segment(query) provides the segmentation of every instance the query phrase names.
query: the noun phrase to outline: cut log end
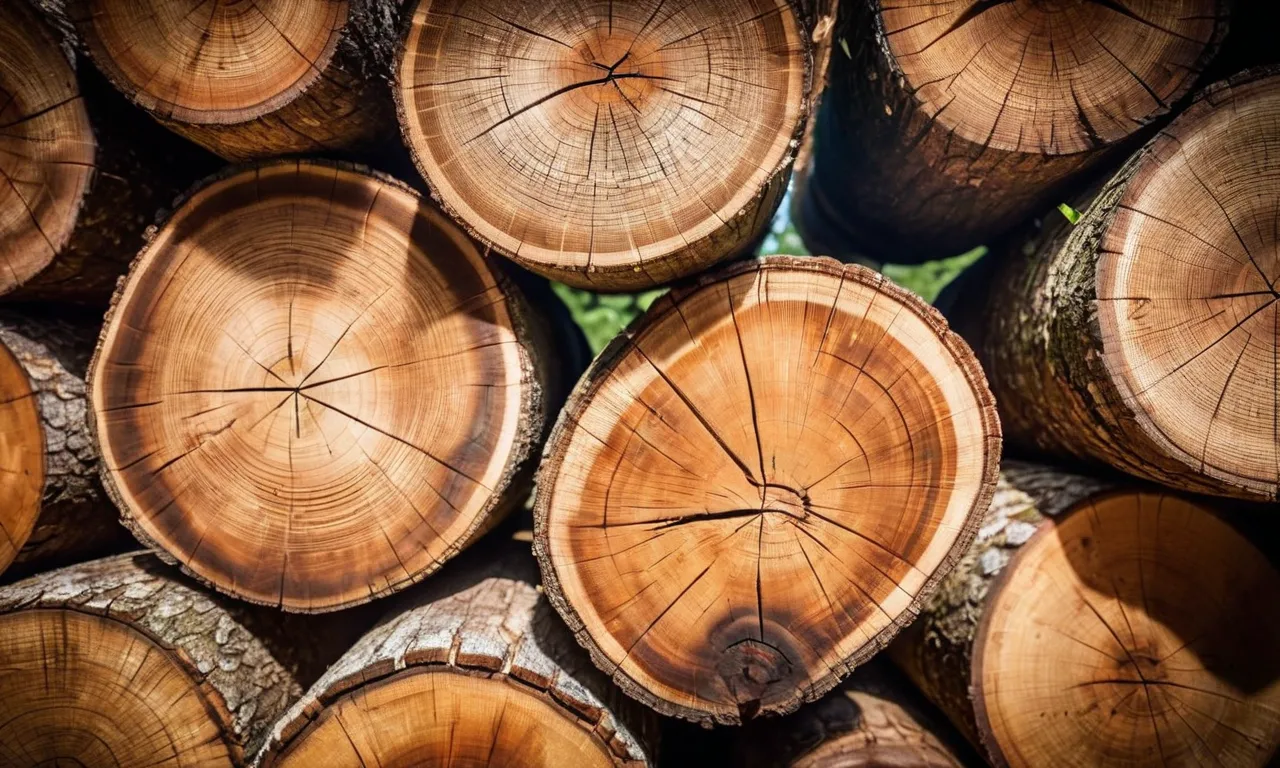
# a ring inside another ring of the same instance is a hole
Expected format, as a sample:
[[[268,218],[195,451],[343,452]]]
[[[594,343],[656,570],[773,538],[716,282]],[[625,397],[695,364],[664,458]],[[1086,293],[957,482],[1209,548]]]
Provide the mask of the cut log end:
[[[249,600],[299,611],[330,610],[369,600],[423,578],[493,522],[509,504],[514,478],[542,430],[542,386],[514,290],[459,231],[402,186],[346,168],[315,163],[275,163],[237,173],[206,186],[182,206],[141,255],[116,300],[90,372],[91,401],[104,459],[103,477],[134,531],[219,589]]]
[[[1189,469],[1244,493],[1275,499],[1280,485],[1280,371],[1280,213],[1271,202],[1280,192],[1280,161],[1267,155],[1267,142],[1280,137],[1280,77],[1274,76],[1227,86],[1201,100],[1161,135],[1135,168],[1101,243],[1097,266],[1097,315],[1105,363],[1119,392],[1133,410],[1143,431]]]
[[[1100,497],[1080,505],[1059,523],[1043,525],[1015,556],[992,589],[973,651],[975,706],[979,731],[993,758],[1004,765],[1095,765],[1158,760],[1170,765],[1210,762],[1243,766],[1264,766],[1280,743],[1280,617],[1266,608],[1280,591],[1280,574],[1256,548],[1219,518],[1187,500],[1153,493],[1125,493]]]
[[[610,768],[619,764],[606,742],[552,701],[532,694],[524,684],[500,677],[492,678],[429,667],[416,667],[367,685],[328,703],[317,719],[294,738],[280,755],[267,763],[277,768],[362,764],[362,757],[376,756],[377,764],[385,766],[458,765],[582,766],[586,768]]]
[[[0,5],[0,296],[20,286],[45,268],[68,242],[93,175],[96,146],[74,73],[48,27],[22,0]]]
[[[842,675],[883,646],[970,542],[995,485],[1000,433],[991,398],[973,355],[929,307],[870,271],[825,260],[773,257],[736,266],[657,301],[638,326],[607,349],[584,378],[557,427],[539,475],[537,544],[549,595],[596,659],[627,691],[666,714],[725,724],[792,709],[830,689]]]
[[[318,78],[331,59],[347,19],[347,0],[319,3],[302,0],[260,0],[248,3],[195,0],[71,0],[67,11],[96,65],[132,100],[158,117],[196,124],[229,124],[246,122],[276,110],[298,97]]]
[[[584,5],[569,13],[540,2],[423,0],[414,13],[400,69],[397,93],[405,134],[419,166],[441,202],[482,241],[533,270],[579,286],[612,289],[651,285],[688,274],[745,248],[762,234],[781,195],[806,114],[811,67],[805,34],[788,0],[698,0],[680,5],[653,1]]]
[[[35,394],[25,370],[6,346],[0,342],[0,498],[5,500],[0,506],[0,574],[12,563],[32,533],[40,512],[45,473],[44,436]]]
[[[0,698],[0,762],[11,765],[140,765],[166,759],[178,764],[229,766],[238,764],[238,749],[223,737],[223,720],[212,714],[218,704],[201,685],[198,672],[138,630],[113,619],[68,609],[22,611],[0,616],[0,658],[4,658],[4,696]]]
[[[887,45],[924,111],[941,125],[974,145],[1027,154],[1068,155],[1116,143],[1164,112],[1189,89],[1224,29],[1225,4],[1219,0],[1147,0],[1137,3],[1032,0],[950,3],[942,10],[935,4],[883,5],[880,14]]]

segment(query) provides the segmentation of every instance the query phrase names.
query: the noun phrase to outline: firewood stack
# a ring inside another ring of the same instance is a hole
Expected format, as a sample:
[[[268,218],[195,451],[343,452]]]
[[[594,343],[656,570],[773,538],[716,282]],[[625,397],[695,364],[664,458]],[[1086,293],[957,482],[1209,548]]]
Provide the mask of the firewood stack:
[[[1269,765],[1280,748],[1280,210],[1280,59],[1259,40],[1256,10],[1229,0],[1022,0],[901,3],[821,0],[0,0],[0,766],[930,766]],[[989,253],[951,286],[946,315],[869,266],[949,258],[982,244]],[[590,362],[582,332],[556,294],[643,308]],[[771,253],[785,199],[810,254]]]

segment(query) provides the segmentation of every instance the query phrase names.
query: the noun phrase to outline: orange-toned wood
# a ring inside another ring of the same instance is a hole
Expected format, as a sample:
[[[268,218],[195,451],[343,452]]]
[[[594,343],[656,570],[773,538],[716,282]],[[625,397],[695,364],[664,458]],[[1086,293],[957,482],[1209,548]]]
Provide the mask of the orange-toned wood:
[[[1275,500],[1280,484],[1280,218],[1273,200],[1280,192],[1280,157],[1268,148],[1280,138],[1280,73],[1270,70],[1242,74],[1211,88],[1099,189],[1079,224],[1050,223],[1027,251],[1007,260],[995,283],[986,318],[985,356],[1011,441],[1049,453],[1103,462],[1135,475],[1189,491]]]
[[[995,483],[1000,440],[993,404],[972,352],[925,303],[871,271],[816,258],[771,257],[730,267],[665,296],[596,359],[563,412],[539,470],[535,544],[550,599],[603,669],[624,689],[659,711],[705,722],[736,723],[759,714],[787,712],[825,692],[890,640],[967,547]]]
[[[918,622],[892,645],[893,655],[929,696],[999,765],[1267,765],[1280,743],[1280,617],[1266,608],[1280,589],[1280,572],[1241,533],[1199,503],[1156,490],[1126,489],[1036,466],[1006,462],[1000,487],[973,547],[926,605]]]
[[[811,59],[802,23],[788,0],[698,0],[682,3],[642,0],[548,4],[539,0],[419,0],[414,11],[398,75],[397,96],[405,138],[436,198],[479,240],[530,269],[569,284],[603,290],[632,289],[670,281],[750,248],[764,233],[785,189],[810,103]]]
[[[307,162],[279,162],[231,172],[210,182],[182,205],[144,249],[114,303],[89,375],[93,420],[103,457],[103,479],[135,535],[204,581],[244,599],[304,612],[331,610],[367,601],[422,579],[499,519],[528,487],[528,459],[543,435],[547,374],[535,345],[536,322],[513,287],[464,235],[404,185],[345,166]]]

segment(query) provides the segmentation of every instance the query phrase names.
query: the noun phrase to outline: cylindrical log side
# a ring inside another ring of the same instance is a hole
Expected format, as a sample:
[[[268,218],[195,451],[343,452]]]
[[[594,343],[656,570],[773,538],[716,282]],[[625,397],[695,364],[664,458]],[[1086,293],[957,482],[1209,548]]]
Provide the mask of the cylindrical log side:
[[[908,263],[956,255],[984,243],[1055,202],[1072,179],[1090,170],[1135,132],[1168,112],[1190,88],[1215,53],[1228,25],[1228,0],[1185,0],[1118,5],[1077,0],[1064,3],[887,3],[875,0],[841,2],[827,92],[815,128],[819,156],[804,187],[796,190],[796,223],[811,252],[886,262]]]
[[[21,575],[125,548],[132,540],[118,522],[118,513],[102,489],[98,475],[98,455],[88,431],[84,376],[98,331],[96,324],[0,311],[0,500],[0,572],[7,581]]]
[[[395,135],[395,114],[390,91],[392,66],[400,46],[401,0],[338,0],[334,2],[202,3],[197,0],[40,0],[61,27],[73,29],[82,49],[119,91],[165,126],[227,160],[243,161],[291,154],[370,150]]]
[[[917,690],[884,660],[878,660],[860,668],[834,692],[790,715],[742,730],[735,746],[735,764],[747,768],[873,768],[878,765],[898,768],[958,768],[966,764],[956,755],[955,736],[944,723],[940,726],[925,712]]]
[[[994,486],[1000,439],[994,408],[973,355],[929,306],[871,271],[826,259],[773,257],[733,265],[665,295],[597,357],[562,412],[539,469],[534,538],[548,596],[594,659],[624,690],[662,713],[708,723],[735,724],[762,714],[784,713],[820,696],[887,643],[968,545]]]
[[[303,691],[281,660],[237,618],[238,606],[230,606],[188,585],[152,556],[132,553],[52,571],[0,589],[0,716],[0,763],[7,765],[141,765],[167,763],[176,765],[241,766],[263,742],[271,724]],[[308,640],[294,637],[291,642],[304,645]]]
[[[1188,491],[1274,501],[1280,483],[1280,409],[1275,351],[1280,345],[1280,243],[1274,226],[1278,215],[1269,201],[1280,189],[1275,177],[1280,161],[1266,146],[1280,136],[1280,75],[1271,69],[1240,74],[1201,93],[1190,107],[1099,188],[1076,226],[1054,212],[1032,241],[1004,256],[996,269],[989,302],[960,308],[984,316],[980,347],[1011,443],[1044,453],[1106,463],[1134,475]]]
[[[567,12],[538,0],[422,1],[412,10],[395,93],[403,135],[435,199],[480,242],[533,271],[574,286],[596,290],[635,290],[662,284],[751,250],[764,234],[785,191],[810,106],[812,62],[806,28],[790,0],[698,0],[677,5],[655,0],[584,5]]]
[[[591,664],[536,588],[537,569],[525,546],[508,541],[489,541],[459,559],[427,584],[399,600],[386,619],[357,642],[276,724],[257,766],[394,766],[454,764],[545,766],[642,766],[652,764],[657,724],[653,714],[621,694]]]
[[[1260,551],[1208,507],[1153,489],[1126,487],[1123,479],[1085,477],[1034,464],[1005,461],[996,494],[974,544],[922,610],[919,619],[890,646],[890,655],[923,692],[998,766],[1133,764],[1163,760],[1172,766],[1217,759],[1227,765],[1264,766],[1280,744],[1280,619],[1260,608],[1280,586],[1280,574]]]
[[[103,482],[137,537],[214,587],[251,601],[303,612],[330,611],[367,601],[419,581],[478,537],[524,497],[555,394],[551,371],[559,366],[540,319],[508,278],[466,236],[407,186],[353,166],[313,161],[279,161],[225,172],[196,191],[156,233],[117,294],[89,375],[93,424],[103,455]]]

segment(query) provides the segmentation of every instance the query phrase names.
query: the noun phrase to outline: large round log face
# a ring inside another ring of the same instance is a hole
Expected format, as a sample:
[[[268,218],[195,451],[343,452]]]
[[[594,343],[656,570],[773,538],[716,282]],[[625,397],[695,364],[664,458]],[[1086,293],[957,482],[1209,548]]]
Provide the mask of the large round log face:
[[[1120,3],[1091,0],[998,0],[953,2],[905,4],[881,3],[881,19],[889,49],[926,114],[960,137],[982,147],[1026,154],[1063,155],[1081,152],[1119,141],[1160,113],[1192,86],[1204,52],[1218,34],[1225,3],[1219,0],[1142,0]]]
[[[538,506],[544,578],[558,586],[559,607],[608,673],[662,712],[732,722],[762,712],[786,711],[832,687],[842,672],[871,654],[897,631],[921,596],[967,545],[994,483],[998,433],[989,396],[970,352],[926,307],[874,274],[828,261],[777,259],[745,264],[655,304],[639,328],[601,355],[561,420],[541,472]]]
[[[45,475],[44,437],[34,392],[24,369],[6,346],[0,343],[0,500],[0,574],[10,565],[29,537],[39,515]]]
[[[1122,397],[1133,409],[1142,431],[1188,467],[1228,484],[1274,498],[1280,480],[1280,376],[1277,359],[1280,339],[1280,213],[1273,202],[1280,193],[1280,160],[1267,150],[1267,142],[1280,138],[1280,77],[1270,77],[1225,89],[1219,97],[1202,100],[1158,137],[1127,186],[1101,245],[1097,268],[1097,315],[1106,365]],[[1216,106],[1229,97],[1230,108]]]
[[[1280,592],[1280,576],[1265,557],[1226,523],[1191,502],[1160,494],[1126,493],[1088,501],[1058,523],[1044,525],[1016,555],[998,582],[979,629],[973,660],[978,724],[989,750],[1000,763],[1017,766],[1139,764],[1191,765],[1212,762],[1236,766],[1264,766],[1280,742],[1280,618],[1269,607]]]
[[[208,582],[244,598],[297,610],[324,610],[357,603],[415,581],[438,566],[488,523],[537,429],[531,420],[539,390],[506,285],[466,238],[405,188],[358,173],[322,165],[284,163],[240,173],[206,187],[185,204],[145,251],[118,299],[91,371],[91,393],[108,482],[134,528]]]
[[[298,96],[319,77],[332,56],[347,19],[347,0],[258,0],[250,3],[218,0],[71,0],[68,11],[96,64],[136,103],[160,117],[198,124],[242,123],[275,110]]]
[[[19,286],[43,269],[69,241],[82,201],[92,179],[96,148],[89,122],[73,72],[59,46],[42,21],[20,0],[0,5],[0,296]]]
[[[201,685],[195,667],[186,667],[149,637],[117,621],[72,610],[39,609],[0,616],[0,738],[0,763],[17,766],[71,765],[94,766],[177,765],[208,767],[238,765],[241,750],[224,737],[226,708],[211,690]]]
[[[786,0],[742,0],[665,3],[660,0],[558,3],[492,0],[421,0],[414,15],[400,69],[400,97],[407,140],[434,192],[481,240],[532,269],[578,284],[612,286],[663,282],[706,265],[749,243],[769,222],[807,106],[809,59],[799,20]]]
[[[472,768],[506,766],[608,768],[617,764],[610,749],[588,728],[577,723],[564,708],[538,696],[518,682],[452,671],[415,668],[365,686],[328,704],[320,716],[294,739],[288,748],[268,764],[281,768],[306,768],[317,765],[355,767],[375,764],[387,768],[438,765]]]

